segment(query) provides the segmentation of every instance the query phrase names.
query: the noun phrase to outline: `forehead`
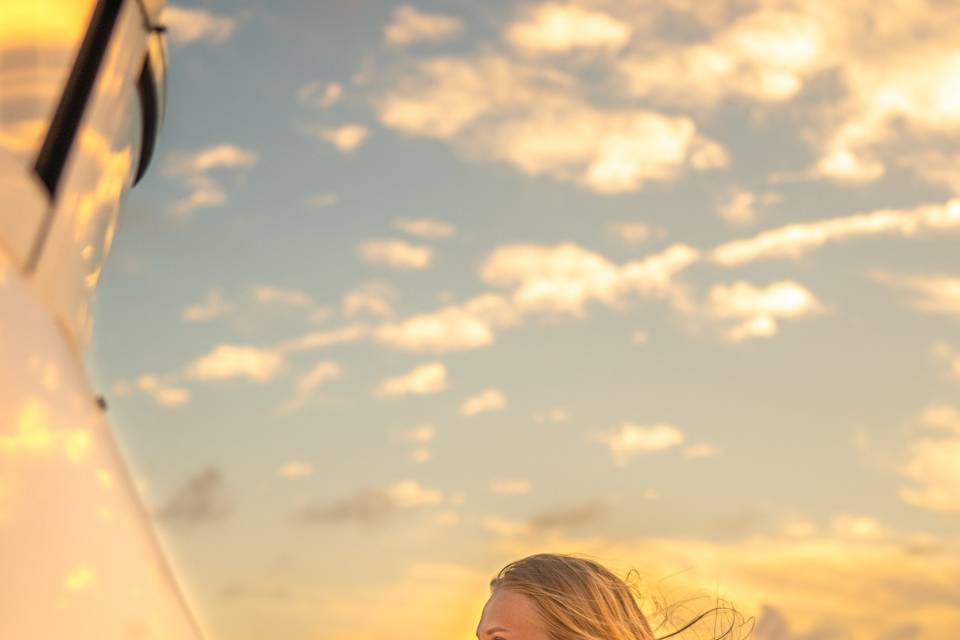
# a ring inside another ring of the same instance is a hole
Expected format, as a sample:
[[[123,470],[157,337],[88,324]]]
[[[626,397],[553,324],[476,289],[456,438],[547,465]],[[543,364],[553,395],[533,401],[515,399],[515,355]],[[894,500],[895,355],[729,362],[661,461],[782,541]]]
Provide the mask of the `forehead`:
[[[510,631],[517,637],[546,638],[540,618],[533,601],[530,597],[505,589],[498,589],[491,596],[485,605],[477,631],[478,635],[483,638],[487,630],[499,627]]]

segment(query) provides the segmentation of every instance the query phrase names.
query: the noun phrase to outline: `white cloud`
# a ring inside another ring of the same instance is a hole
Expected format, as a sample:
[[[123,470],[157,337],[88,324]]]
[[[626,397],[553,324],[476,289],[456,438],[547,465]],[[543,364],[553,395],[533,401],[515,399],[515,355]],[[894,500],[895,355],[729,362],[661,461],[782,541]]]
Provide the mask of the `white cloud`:
[[[222,205],[227,201],[227,196],[218,183],[208,173],[215,170],[230,169],[234,170],[252,167],[257,162],[257,156],[253,152],[231,144],[220,144],[191,153],[176,153],[171,155],[165,170],[166,175],[179,178],[190,193],[174,205],[174,212],[183,216],[198,208]]]
[[[385,282],[373,281],[363,285],[346,293],[343,298],[342,305],[343,313],[348,317],[354,317],[360,315],[389,316],[393,314],[393,302],[396,297],[396,292],[392,286]]]
[[[531,489],[531,485],[530,481],[524,478],[511,478],[492,481],[489,486],[490,492],[496,495],[517,495],[530,493]]]
[[[462,22],[455,17],[439,14],[427,14],[419,11],[411,5],[403,5],[394,10],[391,22],[384,30],[384,38],[386,43],[392,46],[404,46],[419,42],[436,42],[448,40],[457,36],[462,30]]]
[[[506,400],[501,391],[492,388],[488,388],[475,395],[468,398],[463,402],[460,408],[461,414],[465,416],[474,416],[483,413],[498,411],[503,410],[506,406]]]
[[[439,58],[422,61],[392,80],[377,104],[381,124],[403,133],[449,140],[470,159],[504,162],[529,175],[547,175],[556,179],[575,182],[602,194],[638,190],[647,181],[669,181],[689,169],[704,170],[723,166],[729,162],[725,151],[714,142],[699,135],[693,120],[684,116],[670,116],[633,107],[594,107],[576,92],[576,81],[566,74],[495,55],[485,54],[472,58]]]
[[[651,231],[648,225],[638,222],[624,222],[622,223],[613,223],[606,225],[609,231],[620,238],[625,243],[631,245],[636,245],[641,244],[651,237]]]
[[[246,378],[252,381],[263,383],[270,381],[278,374],[284,363],[282,355],[274,350],[243,345],[219,344],[206,355],[195,360],[186,370],[186,377],[193,379],[207,381],[225,380],[235,378]]]
[[[331,361],[323,361],[318,363],[307,373],[300,377],[297,383],[297,391],[301,394],[306,394],[311,392],[328,382],[339,378],[342,373],[342,369],[338,363]]]
[[[647,343],[649,339],[649,335],[647,331],[643,329],[635,329],[631,334],[630,340],[631,344],[638,345],[643,345]]]
[[[897,209],[881,210],[807,223],[793,224],[763,232],[752,237],[719,245],[711,253],[711,259],[724,266],[736,266],[762,259],[779,258],[798,258],[811,251],[830,243],[845,241],[853,238],[877,235],[892,235],[909,237],[925,232],[960,228],[960,198],[941,204],[926,204],[910,209]]]
[[[692,444],[683,449],[681,453],[686,458],[697,459],[714,457],[717,453],[715,447],[711,444],[704,442]]]
[[[597,439],[608,447],[617,465],[626,464],[630,458],[636,455],[662,451],[681,445],[685,440],[685,436],[681,430],[670,424],[660,423],[650,426],[642,426],[630,423],[625,423],[618,429],[610,433],[598,436]]]
[[[429,267],[433,259],[433,250],[429,247],[414,245],[402,240],[369,240],[357,246],[357,254],[365,261],[372,264],[383,264],[400,270],[422,270]]]
[[[282,353],[314,350],[344,343],[356,342],[367,336],[369,328],[360,324],[352,324],[336,329],[312,332],[291,340],[283,342],[277,346],[276,350]]]
[[[301,87],[297,92],[297,98],[300,103],[306,106],[327,109],[339,102],[343,95],[343,89],[342,85],[336,82],[322,83],[324,82],[311,82]]]
[[[903,477],[909,481],[909,485],[901,488],[899,494],[902,499],[911,504],[931,511],[951,514],[960,513],[960,436],[953,435],[935,439],[925,438],[909,447],[905,462],[900,470]]]
[[[411,442],[425,444],[430,442],[435,438],[436,430],[432,425],[427,424],[423,424],[409,430],[404,434],[406,439]]]
[[[568,421],[570,418],[568,411],[561,407],[556,407],[549,410],[536,412],[533,417],[534,421],[540,423],[548,422],[553,423],[559,423]]]
[[[311,464],[300,461],[289,461],[277,470],[278,475],[285,478],[292,478],[307,477],[314,474],[314,468]]]
[[[424,506],[440,505],[443,501],[443,495],[440,491],[424,487],[412,480],[404,480],[389,486],[387,489],[388,494],[393,498],[400,509],[409,509]]]
[[[236,27],[236,21],[225,16],[217,15],[205,10],[169,5],[164,10],[160,21],[167,29],[169,40],[175,44],[188,44],[202,40],[217,44],[221,44],[230,38]]]
[[[419,365],[407,373],[399,376],[385,379],[374,392],[376,396],[393,397],[411,395],[423,395],[439,393],[445,390],[448,384],[446,367],[442,363],[435,362]]]
[[[898,275],[885,273],[874,273],[873,279],[884,284],[913,293],[915,297],[911,303],[914,308],[923,312],[960,316],[960,277],[937,275],[915,276]]]
[[[376,329],[374,335],[378,342],[397,348],[412,351],[431,351],[437,353],[478,348],[490,345],[494,340],[493,325],[480,314],[472,312],[467,305],[445,307],[431,313],[416,315],[397,323],[385,324]]]
[[[523,244],[501,246],[486,257],[480,268],[480,276],[486,283],[513,289],[512,298],[516,309],[525,312],[549,312],[581,315],[587,302],[594,300],[613,306],[628,292],[632,291],[646,295],[661,295],[669,292],[672,277],[699,259],[696,251],[682,245],[675,245],[662,252],[619,266],[601,256],[569,242],[551,247]]]
[[[312,308],[315,304],[312,298],[306,293],[302,291],[294,289],[289,289],[266,285],[256,285],[253,290],[254,298],[259,304],[270,305],[286,306],[298,308]]]
[[[223,298],[222,292],[218,289],[214,289],[209,291],[203,302],[197,303],[184,309],[181,316],[185,322],[205,322],[221,316],[232,310],[233,306]]]
[[[450,224],[439,220],[428,218],[398,218],[394,220],[394,227],[409,235],[418,237],[431,238],[445,238],[455,236],[455,228]]]
[[[359,148],[368,137],[369,131],[367,127],[357,123],[348,123],[335,128],[315,127],[308,130],[321,139],[333,145],[342,152],[347,153],[351,152]]]
[[[933,428],[945,430],[960,436],[960,408],[949,405],[941,404],[935,404],[927,407],[924,411],[921,417],[922,422],[926,425]]]
[[[843,538],[862,539],[871,540],[880,538],[883,534],[883,528],[877,520],[869,516],[845,514],[841,514],[832,518],[832,526],[836,534]]]
[[[505,39],[515,48],[531,53],[564,53],[575,50],[588,50],[595,49],[614,51],[620,49],[629,41],[632,31],[630,25],[602,12],[591,10],[572,4],[544,3],[532,8],[523,19],[511,24],[505,32]]]
[[[510,538],[527,534],[532,530],[529,523],[493,516],[484,517],[481,523],[484,529],[505,538]]]
[[[778,330],[778,320],[786,318],[794,318],[821,313],[823,308],[819,301],[808,289],[797,283],[790,281],[775,282],[764,288],[759,288],[747,282],[740,281],[730,285],[715,285],[710,292],[706,310],[710,316],[723,320],[734,320],[738,323],[726,330],[726,337],[732,341],[737,342],[752,338],[774,336]]]
[[[141,374],[133,384],[127,381],[118,381],[113,384],[112,389],[117,396],[127,396],[136,389],[148,396],[161,406],[172,408],[182,406],[189,402],[191,396],[188,389],[178,386],[174,376],[159,376],[152,374]]]
[[[755,223],[759,216],[760,208],[779,202],[781,198],[778,193],[770,192],[759,194],[740,188],[734,188],[727,193],[724,200],[718,207],[718,215],[727,222],[737,225],[747,225]]]

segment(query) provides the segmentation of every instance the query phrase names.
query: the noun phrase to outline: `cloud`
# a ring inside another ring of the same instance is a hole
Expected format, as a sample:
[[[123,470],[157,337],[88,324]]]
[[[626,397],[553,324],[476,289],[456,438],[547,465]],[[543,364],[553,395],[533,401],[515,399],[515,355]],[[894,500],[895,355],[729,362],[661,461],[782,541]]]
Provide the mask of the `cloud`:
[[[207,354],[197,359],[186,368],[186,376],[192,379],[206,381],[213,381],[242,378],[261,383],[269,382],[278,374],[284,363],[282,354],[275,350],[245,345],[221,344],[215,347]]]
[[[319,208],[323,208],[335,205],[339,202],[339,196],[335,193],[323,193],[308,197],[305,201],[306,204],[312,207]]]
[[[158,514],[162,519],[174,522],[188,524],[201,524],[220,521],[229,516],[233,509],[230,493],[225,484],[222,472],[217,467],[207,467],[188,479],[159,510]]]
[[[424,424],[409,430],[405,433],[405,437],[408,441],[412,442],[425,444],[431,442],[434,438],[436,434],[436,430],[432,425]]]
[[[910,305],[917,310],[928,313],[960,316],[960,277],[937,275],[913,276],[877,272],[871,275],[874,280],[892,287],[910,292],[915,295]]]
[[[312,82],[302,86],[297,92],[297,100],[304,106],[326,109],[340,101],[343,95],[343,89],[342,85],[336,82]]]
[[[625,222],[621,223],[611,223],[607,225],[608,230],[619,238],[625,243],[629,245],[637,245],[641,244],[651,237],[651,232],[650,227],[644,223],[636,222]]]
[[[693,120],[684,116],[672,116],[633,107],[594,107],[577,94],[575,81],[565,74],[492,54],[482,54],[472,58],[438,58],[421,61],[392,78],[384,95],[375,102],[382,125],[405,134],[448,140],[471,159],[508,163],[523,174],[574,182],[602,194],[639,190],[646,182],[669,181],[689,170],[706,170],[727,165],[727,153],[717,143],[698,134]]]
[[[538,513],[531,517],[528,524],[531,530],[535,532],[540,532],[572,529],[596,522],[607,515],[608,507],[602,502],[586,502],[577,505],[549,510]]]
[[[222,292],[218,289],[214,289],[209,291],[203,302],[192,305],[183,310],[181,316],[184,321],[189,322],[205,322],[221,316],[232,310],[233,306],[223,298]]]
[[[682,431],[675,426],[665,423],[660,423],[650,426],[643,426],[630,423],[625,423],[617,429],[609,433],[596,436],[596,440],[606,445],[610,451],[616,464],[623,465],[627,463],[631,457],[642,454],[664,451],[678,446],[684,443],[685,437]]]
[[[636,345],[643,345],[647,343],[649,339],[649,335],[647,331],[643,329],[636,329],[631,333],[630,340],[631,344]]]
[[[498,389],[488,388],[475,395],[468,398],[461,404],[460,411],[462,415],[469,417],[485,413],[503,410],[506,406],[506,401],[502,393]]]
[[[277,471],[278,476],[286,478],[294,478],[307,477],[314,474],[314,468],[311,464],[300,461],[290,461],[281,466]]]
[[[365,325],[357,324],[352,324],[335,329],[323,331],[312,332],[299,337],[280,343],[274,350],[281,353],[309,351],[328,347],[339,344],[355,342],[367,337],[368,329]]]
[[[833,529],[837,535],[844,538],[861,539],[877,539],[882,537],[884,533],[883,528],[877,520],[869,516],[845,514],[841,514],[832,518],[832,523]]]
[[[315,306],[313,299],[306,293],[302,291],[294,289],[288,289],[265,285],[256,285],[253,290],[254,297],[257,302],[264,305],[275,305],[299,308],[311,308]]]
[[[542,423],[546,422],[555,423],[567,422],[571,417],[566,409],[560,407],[556,407],[546,411],[539,411],[534,414],[533,418],[535,422]]]
[[[357,123],[349,123],[333,128],[318,127],[308,128],[309,132],[321,139],[333,145],[343,153],[349,153],[360,147],[368,137],[369,131],[367,127]]]
[[[734,320],[738,323],[726,330],[727,339],[737,342],[753,338],[769,338],[778,332],[778,320],[786,318],[794,318],[821,313],[824,309],[815,296],[803,286],[791,281],[775,282],[762,289],[746,282],[740,281],[730,285],[716,285],[710,291],[706,312],[713,317],[723,320]]]
[[[174,212],[180,215],[185,215],[198,208],[222,205],[227,202],[227,196],[219,184],[208,174],[212,171],[228,169],[237,170],[251,167],[256,164],[257,156],[253,152],[231,144],[220,144],[191,153],[176,153],[171,155],[165,170],[167,176],[179,178],[190,193],[174,205]]]
[[[375,395],[386,397],[394,397],[410,395],[425,395],[438,393],[444,391],[447,387],[447,369],[442,363],[434,362],[420,365],[407,373],[399,376],[386,379],[374,391]]]
[[[885,209],[844,217],[820,220],[815,222],[793,224],[763,232],[752,237],[719,245],[710,252],[711,260],[723,266],[732,267],[764,259],[779,258],[798,258],[829,243],[840,242],[859,237],[882,235],[911,237],[920,233],[960,228],[960,199],[955,199],[942,204],[924,204],[911,209]]]
[[[167,407],[177,407],[186,404],[190,399],[190,393],[187,389],[179,387],[172,383],[172,379],[166,378],[159,378],[156,376],[148,374],[143,374],[137,380],[137,387],[142,391],[154,399],[159,405]]]
[[[759,216],[760,208],[779,202],[782,198],[779,194],[772,192],[758,194],[751,191],[739,188],[734,188],[727,193],[723,202],[719,205],[717,213],[723,220],[736,225],[747,225],[755,223]]]
[[[460,20],[451,16],[439,14],[427,14],[419,11],[411,5],[403,5],[394,10],[391,22],[384,30],[384,39],[387,44],[395,47],[404,46],[420,42],[438,42],[452,39],[461,32],[463,26]]]
[[[187,8],[174,5],[170,5],[164,8],[160,23],[167,27],[168,38],[173,44],[184,45],[203,40],[215,44],[221,44],[230,38],[236,27],[236,21],[225,16],[218,15],[202,9]]]
[[[429,218],[396,218],[393,223],[394,227],[403,232],[412,236],[428,238],[447,238],[455,235],[455,228],[450,224],[442,221]]]
[[[437,353],[473,349],[488,346],[494,342],[496,328],[511,326],[518,322],[517,314],[508,301],[494,294],[485,294],[473,298],[459,305],[449,305],[433,312],[413,316],[399,322],[381,325],[375,332],[375,338],[378,342],[400,349],[411,351],[431,351]]]
[[[295,521],[306,524],[334,524],[344,522],[355,522],[369,525],[379,523],[399,513],[442,504],[444,497],[442,492],[424,487],[411,480],[404,480],[382,488],[361,490],[349,498],[327,504],[314,504],[305,506],[295,513]]]
[[[168,407],[177,407],[185,405],[189,402],[191,395],[188,389],[177,386],[176,376],[159,376],[152,374],[142,374],[133,383],[126,381],[117,381],[112,386],[112,392],[118,396],[126,396],[137,390],[148,396],[161,406]]]
[[[716,456],[716,449],[712,444],[704,442],[692,444],[683,449],[682,452],[683,457],[695,459],[710,458]]]
[[[489,488],[490,492],[495,495],[518,495],[531,493],[531,485],[530,481],[524,478],[511,478],[506,479],[491,481]]]
[[[343,298],[342,307],[344,315],[351,317],[360,315],[389,316],[393,315],[393,302],[396,297],[396,292],[392,286],[387,283],[375,281],[363,285],[346,293]]]
[[[960,436],[953,435],[936,439],[925,438],[910,446],[906,455],[906,459],[900,470],[901,474],[910,484],[901,488],[899,494],[903,500],[915,506],[935,512],[950,514],[960,513]]]
[[[614,51],[620,49],[629,41],[632,29],[630,25],[602,12],[590,10],[573,4],[544,3],[530,9],[522,20],[516,21],[507,28],[504,36],[506,41],[516,48],[528,53],[547,53],[552,54],[565,53],[576,50],[598,50]]]
[[[921,416],[921,420],[926,426],[951,432],[960,436],[960,408],[949,405],[941,404],[935,404],[926,407]]]
[[[564,243],[553,247],[525,244],[506,245],[499,247],[487,256],[480,267],[480,277],[489,284],[513,289],[512,297],[515,307],[524,312],[546,312],[582,315],[587,302],[594,300],[610,305],[616,304],[626,293],[631,291],[647,295],[662,295],[669,291],[672,277],[699,259],[696,251],[683,245],[676,245],[638,261],[617,265],[602,256],[571,243]]]
[[[357,255],[370,264],[382,264],[401,270],[422,270],[429,267],[433,259],[433,252],[431,248],[423,246],[413,245],[403,240],[378,239],[364,242],[357,246]]]

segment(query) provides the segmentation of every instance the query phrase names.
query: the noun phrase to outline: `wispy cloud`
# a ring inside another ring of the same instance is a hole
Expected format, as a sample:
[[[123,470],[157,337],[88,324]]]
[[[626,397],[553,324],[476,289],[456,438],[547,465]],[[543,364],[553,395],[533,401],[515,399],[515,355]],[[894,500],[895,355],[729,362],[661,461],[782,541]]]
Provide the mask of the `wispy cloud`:
[[[248,168],[256,164],[257,158],[256,153],[231,144],[220,144],[192,153],[175,153],[170,156],[165,172],[167,176],[179,178],[190,193],[174,205],[174,213],[185,215],[198,208],[222,205],[227,202],[227,197],[221,186],[210,175],[211,171],[230,169],[234,170]]]
[[[286,478],[298,478],[310,476],[314,474],[314,468],[311,464],[295,460],[286,463],[277,470],[277,475]]]
[[[531,492],[531,484],[529,480],[524,478],[509,478],[505,479],[491,481],[489,485],[489,491],[495,495],[516,495],[527,494]]]
[[[203,301],[192,305],[184,309],[181,316],[185,322],[205,322],[222,316],[229,312],[233,309],[233,305],[224,299],[223,295],[220,289],[212,289],[207,294]]]
[[[455,228],[450,224],[446,222],[429,218],[396,218],[393,223],[395,228],[409,235],[418,237],[431,238],[447,238],[455,235]]]
[[[632,30],[630,25],[602,12],[581,7],[575,4],[543,3],[532,8],[519,20],[508,26],[504,37],[513,47],[529,53],[565,53],[576,50],[601,50],[614,51],[626,45],[630,38]]]
[[[759,288],[747,282],[740,281],[730,285],[716,285],[711,289],[706,310],[707,314],[721,320],[733,320],[738,323],[725,330],[725,336],[734,343],[753,338],[770,338],[778,332],[780,320],[822,313],[824,308],[814,295],[805,287],[792,281],[775,282],[764,288]]]
[[[448,387],[447,370],[444,364],[437,362],[421,364],[405,374],[385,379],[374,391],[375,395],[386,397],[394,397],[410,395],[426,395],[438,393],[443,391]]]
[[[206,381],[218,381],[239,378],[243,378],[260,383],[269,382],[278,374],[284,363],[283,355],[275,350],[246,345],[220,344],[215,347],[207,354],[198,358],[186,368],[185,375],[191,379]]]
[[[188,479],[158,510],[158,514],[162,519],[174,522],[193,525],[221,521],[229,516],[233,509],[232,498],[226,484],[221,470],[215,467],[207,467]]]
[[[349,318],[365,315],[388,317],[394,314],[393,305],[397,295],[395,289],[388,283],[374,280],[349,291],[343,296],[342,309],[345,316]]]
[[[253,289],[254,299],[259,303],[265,305],[274,305],[309,309],[315,307],[315,303],[310,295],[300,290],[279,287],[267,285],[256,285]]]
[[[610,432],[594,436],[595,440],[607,446],[611,453],[616,464],[623,465],[627,463],[629,459],[637,455],[663,451],[677,447],[685,442],[685,435],[680,429],[670,424],[660,423],[650,426],[643,426],[631,423],[625,423],[618,428]]]
[[[414,245],[400,239],[378,239],[364,242],[357,246],[357,255],[370,264],[381,264],[402,270],[422,270],[427,268],[431,265],[433,258],[433,251],[430,247]]]
[[[141,374],[133,383],[125,381],[119,381],[113,384],[112,389],[117,396],[125,396],[135,391],[139,391],[153,399],[158,405],[166,407],[181,407],[190,401],[191,395],[189,390],[178,385],[176,377],[171,375],[161,376],[150,374]]]
[[[960,467],[957,463],[960,458],[960,409],[951,405],[939,404],[928,406],[920,416],[922,423],[932,431],[908,446],[904,461],[899,470],[902,476],[909,483],[900,489],[899,495],[905,501],[918,507],[939,513],[960,513]]]
[[[468,398],[461,404],[460,411],[462,415],[469,417],[481,414],[503,410],[506,406],[506,399],[500,390],[493,388],[488,388]]]
[[[943,204],[926,204],[910,209],[887,209],[806,223],[793,224],[763,232],[752,237],[718,245],[709,255],[714,261],[724,266],[735,266],[764,259],[779,258],[798,258],[829,243],[840,242],[859,237],[882,235],[909,237],[925,232],[933,232],[951,229],[960,229],[960,200],[951,200]]]
[[[297,98],[300,103],[305,106],[314,107],[325,109],[329,108],[341,100],[343,96],[343,88],[341,84],[336,82],[312,82],[302,86],[297,92]]]
[[[442,504],[444,500],[443,493],[437,490],[424,487],[412,480],[404,480],[382,488],[361,490],[349,498],[326,504],[311,504],[301,508],[295,514],[295,520],[304,524],[334,524],[344,522],[357,522],[365,524],[379,523],[398,513]]]
[[[460,20],[449,15],[423,13],[411,5],[403,5],[394,10],[390,24],[384,29],[384,39],[387,44],[393,46],[404,46],[420,42],[438,42],[455,38],[462,30],[463,26]]]
[[[236,27],[236,21],[231,18],[202,9],[181,7],[174,5],[168,5],[163,11],[161,22],[167,28],[170,41],[178,45],[183,45],[201,41],[219,44],[226,42],[232,35]]]
[[[911,303],[912,307],[922,312],[960,316],[960,277],[940,275],[901,275],[883,272],[872,272],[872,279],[883,284],[912,293],[914,297]]]
[[[364,143],[369,134],[369,130],[366,126],[356,123],[347,123],[334,128],[324,127],[312,127],[308,128],[309,132],[326,142],[330,143],[343,153],[349,153],[354,151]]]
[[[778,193],[772,192],[756,193],[752,191],[740,188],[734,188],[726,193],[717,210],[718,215],[724,220],[732,224],[743,226],[754,224],[758,220],[762,208],[779,202],[782,198]]]

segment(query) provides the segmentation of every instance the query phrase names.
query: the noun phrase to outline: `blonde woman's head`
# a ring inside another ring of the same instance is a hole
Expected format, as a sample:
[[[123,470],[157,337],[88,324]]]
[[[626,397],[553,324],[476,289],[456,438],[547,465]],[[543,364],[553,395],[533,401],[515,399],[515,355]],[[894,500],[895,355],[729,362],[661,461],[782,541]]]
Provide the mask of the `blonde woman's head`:
[[[654,640],[652,630],[639,607],[631,589],[624,581],[596,562],[571,556],[548,554],[537,554],[509,564],[491,581],[491,596],[484,608],[477,634],[479,640]]]

